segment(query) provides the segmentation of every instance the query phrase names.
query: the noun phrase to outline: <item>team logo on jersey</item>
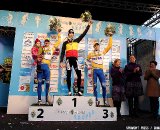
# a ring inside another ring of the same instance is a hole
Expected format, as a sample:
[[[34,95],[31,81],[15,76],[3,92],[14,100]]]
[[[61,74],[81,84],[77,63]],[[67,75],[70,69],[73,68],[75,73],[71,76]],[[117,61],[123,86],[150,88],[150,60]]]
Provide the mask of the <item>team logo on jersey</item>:
[[[44,55],[51,55],[51,52],[44,52]]]
[[[92,60],[102,60],[102,57],[93,57]]]

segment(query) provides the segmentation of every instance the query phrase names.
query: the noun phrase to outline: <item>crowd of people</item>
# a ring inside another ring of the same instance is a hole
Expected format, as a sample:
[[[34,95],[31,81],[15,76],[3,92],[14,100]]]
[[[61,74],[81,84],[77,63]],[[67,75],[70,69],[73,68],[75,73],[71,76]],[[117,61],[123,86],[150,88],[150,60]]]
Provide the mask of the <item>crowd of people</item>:
[[[144,95],[141,77],[143,75],[142,70],[140,65],[136,63],[136,59],[134,55],[131,55],[129,59],[129,63],[125,65],[125,67],[121,69],[121,59],[115,59],[110,70],[110,73],[112,81],[112,96],[114,107],[118,108],[117,109],[117,114],[119,118],[121,115],[121,105],[122,101],[127,101],[129,110],[129,116],[134,117],[138,117],[139,96]],[[71,81],[72,65],[77,75],[77,79],[78,95],[81,96],[84,94],[81,91],[81,71],[78,67],[78,43],[81,41],[88,31],[93,21],[88,21],[88,25],[82,34],[78,38],[74,39],[74,30],[71,28],[68,32],[68,36],[67,40],[63,43],[60,58],[60,66],[62,69],[65,65],[67,72],[67,76],[68,96],[72,96],[71,89]],[[39,106],[42,102],[41,100],[42,82],[42,78],[45,77],[46,83],[46,104],[48,104],[48,94],[50,79],[50,72],[49,67],[51,60],[53,54],[55,50],[61,43],[61,39],[60,32],[58,32],[58,40],[51,49],[49,45],[51,40],[45,38],[43,48],[41,45],[41,41],[37,39],[35,40],[35,44],[32,50],[32,53],[34,61],[33,65],[37,66],[38,90],[38,102]],[[103,56],[111,49],[112,45],[112,32],[109,35],[109,42],[106,47],[101,53],[100,49],[100,45],[97,41],[93,45],[94,50],[87,55],[87,60],[91,62],[91,65],[93,73],[93,81],[94,95],[96,98],[96,103],[98,107],[99,102],[97,96],[97,78],[99,79],[102,89],[103,100],[105,106],[110,107],[109,103],[107,101],[106,86],[106,82],[103,70]],[[144,75],[144,79],[147,80],[147,93],[146,93],[150,100],[150,107],[154,117],[157,118],[158,116],[159,103],[158,99],[160,95],[160,86],[158,81],[160,76],[160,70],[156,69],[157,61],[151,61],[149,67],[146,71]],[[63,60],[66,55],[66,64]]]
[[[128,103],[129,112],[129,116],[134,117],[139,117],[138,111],[139,107],[139,96],[145,95],[149,97],[150,101],[149,103],[151,112],[154,118],[159,118],[158,109],[159,111],[159,102],[158,98],[160,97],[160,88],[159,81],[158,81],[160,77],[160,70],[156,69],[157,62],[153,60],[154,61],[150,61],[149,68],[145,71],[144,76],[144,80],[148,80],[147,81],[146,93],[144,93],[141,78],[142,74],[143,76],[142,70],[140,65],[136,63],[136,59],[134,55],[131,55],[129,58],[129,63],[122,69],[120,66],[120,59],[117,59],[115,60],[111,69],[112,85],[112,97],[114,105],[117,109],[117,115],[120,116],[121,116],[120,112],[121,102],[123,101],[127,101]]]

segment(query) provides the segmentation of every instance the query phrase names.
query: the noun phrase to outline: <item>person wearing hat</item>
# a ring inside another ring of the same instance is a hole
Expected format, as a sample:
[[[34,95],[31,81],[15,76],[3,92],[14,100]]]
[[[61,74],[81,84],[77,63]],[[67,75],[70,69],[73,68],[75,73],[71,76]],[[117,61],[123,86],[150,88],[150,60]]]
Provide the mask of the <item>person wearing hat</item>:
[[[105,106],[109,106],[108,101],[107,103],[106,92],[106,82],[103,70],[103,58],[106,53],[111,49],[112,45],[112,35],[110,35],[109,39],[109,43],[107,47],[103,50],[103,52],[100,51],[100,44],[97,42],[95,42],[93,46],[94,48],[94,50],[88,54],[87,59],[89,61],[91,61],[91,63],[93,74],[93,81],[94,91],[94,95],[96,98],[96,106],[100,105],[99,104],[98,98],[97,95],[97,79],[98,77],[102,87],[102,92],[104,104]]]
[[[41,61],[41,65],[40,63],[41,69],[42,71],[41,72],[37,72],[38,86],[38,91],[37,89],[38,95],[38,104],[41,105],[42,103],[41,98],[42,86],[43,78],[45,78],[46,87],[45,91],[46,95],[46,105],[49,105],[48,100],[48,92],[50,84],[50,69],[49,67],[51,63],[51,59],[53,55],[54,52],[59,45],[60,45],[61,41],[61,36],[59,31],[58,34],[58,40],[53,46],[53,48],[50,47],[50,41],[49,39],[45,39],[44,42],[43,51],[43,55],[41,58],[40,56],[38,60]]]
[[[60,61],[60,66],[62,69],[64,65],[63,61],[65,53],[66,55],[66,59],[67,75],[67,81],[68,91],[69,89],[68,95],[70,96],[72,95],[71,90],[71,76],[72,66],[73,66],[75,71],[77,75],[77,79],[78,95],[81,96],[82,96],[82,93],[80,89],[81,81],[81,71],[78,67],[78,43],[81,41],[88,31],[92,23],[91,19],[88,23],[88,25],[84,31],[78,38],[74,39],[73,40],[74,34],[74,30],[72,29],[71,28],[68,32],[68,36],[67,40],[63,43],[61,52]]]

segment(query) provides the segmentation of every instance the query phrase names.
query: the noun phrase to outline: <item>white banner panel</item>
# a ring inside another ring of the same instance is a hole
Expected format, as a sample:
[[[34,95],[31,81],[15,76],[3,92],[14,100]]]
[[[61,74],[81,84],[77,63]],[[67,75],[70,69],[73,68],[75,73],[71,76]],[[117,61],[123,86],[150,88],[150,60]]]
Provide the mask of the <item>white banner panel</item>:
[[[95,98],[93,97],[74,96],[55,96],[54,99],[53,106],[30,106],[28,115],[29,121],[116,121],[117,119],[116,107],[96,107],[95,100]]]
[[[46,106],[32,106],[29,108],[29,112],[28,117],[29,121],[117,121],[117,117],[116,108],[114,107],[103,107],[87,108],[85,105],[83,109],[71,107],[70,108],[64,107],[66,108],[57,108]]]

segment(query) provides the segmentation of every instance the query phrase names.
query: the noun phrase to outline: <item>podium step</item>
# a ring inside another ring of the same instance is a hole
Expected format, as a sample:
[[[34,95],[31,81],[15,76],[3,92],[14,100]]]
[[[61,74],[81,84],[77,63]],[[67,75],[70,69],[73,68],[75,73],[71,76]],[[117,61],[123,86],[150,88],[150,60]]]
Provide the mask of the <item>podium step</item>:
[[[75,96],[54,96],[53,101],[53,106],[40,106],[36,105],[36,106],[33,105],[29,107],[29,112],[28,117],[29,121],[117,121],[117,117],[116,108],[114,107],[96,107],[95,98],[93,97]]]

